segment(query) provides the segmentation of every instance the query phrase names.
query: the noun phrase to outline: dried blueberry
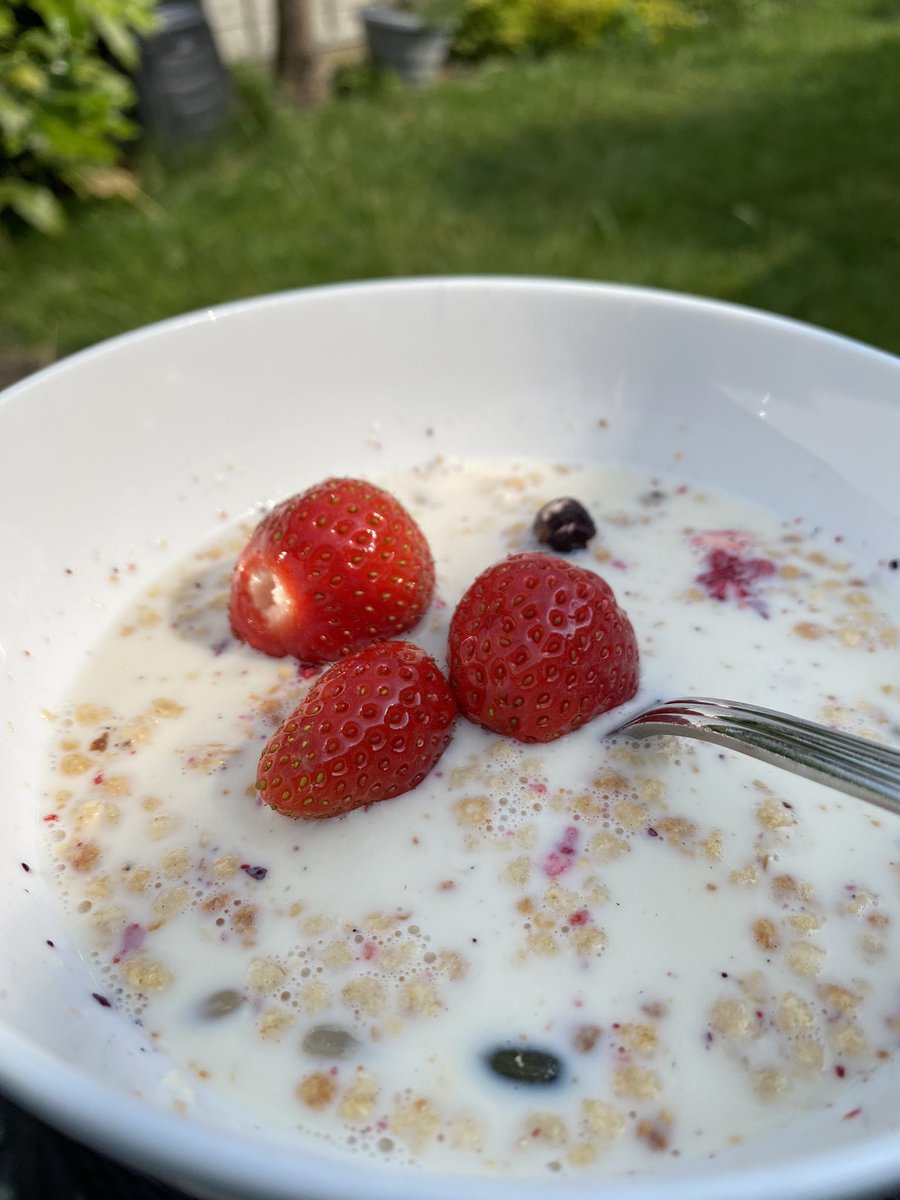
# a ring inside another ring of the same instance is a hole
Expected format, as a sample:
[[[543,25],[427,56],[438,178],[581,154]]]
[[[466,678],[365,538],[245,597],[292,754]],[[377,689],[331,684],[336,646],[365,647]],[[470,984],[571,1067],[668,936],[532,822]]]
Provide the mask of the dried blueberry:
[[[539,542],[560,553],[565,553],[584,548],[588,542],[596,533],[596,527],[590,515],[580,502],[570,497],[563,497],[548,502],[538,512],[534,522],[534,532]]]
[[[550,1052],[522,1047],[501,1047],[489,1053],[486,1060],[489,1067],[494,1073],[513,1082],[534,1085],[546,1085],[556,1083],[562,1071],[562,1061]]]
[[[658,488],[653,488],[639,496],[639,502],[646,507],[651,507],[661,504],[667,497],[665,492]]]

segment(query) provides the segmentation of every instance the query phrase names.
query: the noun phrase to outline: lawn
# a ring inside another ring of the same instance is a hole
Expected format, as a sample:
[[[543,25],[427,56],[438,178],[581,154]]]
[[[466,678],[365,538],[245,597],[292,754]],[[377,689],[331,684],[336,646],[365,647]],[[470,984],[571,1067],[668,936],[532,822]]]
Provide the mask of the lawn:
[[[455,76],[425,91],[399,91],[374,100],[337,101],[304,114],[250,106],[226,139],[176,165],[146,153],[139,159],[144,197],[140,205],[93,204],[74,211],[67,232],[55,241],[26,233],[0,245],[0,330],[17,346],[44,345],[59,355],[170,314],[259,293],[339,280],[441,273],[531,274],[630,282],[721,298],[796,317],[900,353],[897,293],[900,267],[900,0],[784,0],[740,28],[710,30],[662,47],[613,46],[541,62],[495,64]]]

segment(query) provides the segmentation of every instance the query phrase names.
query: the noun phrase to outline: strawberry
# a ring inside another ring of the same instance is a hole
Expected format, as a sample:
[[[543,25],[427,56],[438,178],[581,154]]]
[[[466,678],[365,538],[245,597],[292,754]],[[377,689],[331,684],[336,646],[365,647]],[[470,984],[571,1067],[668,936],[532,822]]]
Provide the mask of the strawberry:
[[[410,642],[389,641],[373,644],[329,667],[270,739],[259,761],[256,786],[263,800],[283,815],[304,819],[335,817],[414,789],[433,768],[450,741],[457,708],[450,686],[434,660]]]
[[[310,663],[331,662],[372,642],[404,634],[418,622],[431,602],[434,588],[434,562],[425,536],[399,501],[384,490],[361,480],[331,478],[281,503],[260,522],[238,559],[231,585],[229,613],[233,633],[256,649],[276,657],[291,655]]]
[[[486,569],[469,588],[456,608],[450,625],[448,653],[450,680],[462,713],[474,722],[524,742],[547,742],[576,729],[603,712],[615,707],[634,696],[638,680],[638,651],[633,629],[606,582],[594,573],[551,555],[530,552],[514,555]]]

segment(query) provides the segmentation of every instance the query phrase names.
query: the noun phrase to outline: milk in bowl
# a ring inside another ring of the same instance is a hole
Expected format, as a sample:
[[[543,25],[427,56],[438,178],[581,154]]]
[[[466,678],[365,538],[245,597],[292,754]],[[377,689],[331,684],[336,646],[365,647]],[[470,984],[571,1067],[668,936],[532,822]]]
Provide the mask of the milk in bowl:
[[[845,548],[842,529],[820,526],[813,512],[757,509],[684,476],[603,463],[432,456],[374,479],[401,500],[426,534],[436,562],[437,594],[423,621],[408,636],[443,664],[453,608],[476,574],[507,555],[535,548],[534,514],[554,496],[576,496],[594,518],[598,533],[569,559],[606,579],[635,629],[640,653],[640,689],[631,704],[547,745],[523,745],[458,719],[451,745],[424,783],[409,793],[329,821],[290,821],[261,804],[254,785],[258,755],[275,728],[316,682],[321,668],[258,653],[232,636],[227,613],[232,568],[258,514],[233,523],[143,586],[87,654],[73,686],[48,715],[54,741],[40,810],[50,871],[91,977],[92,1001],[172,1060],[171,1107],[184,1115],[209,1090],[268,1126],[362,1165],[514,1178],[600,1177],[665,1170],[676,1160],[723,1155],[809,1111],[830,1110],[849,1123],[865,1118],[854,1087],[894,1059],[900,1035],[900,945],[895,914],[900,886],[900,818],[713,746],[666,738],[637,743],[608,734],[627,713],[668,696],[715,695],[782,709],[890,744],[900,744],[900,603],[887,585],[898,565],[887,551],[858,560]]]

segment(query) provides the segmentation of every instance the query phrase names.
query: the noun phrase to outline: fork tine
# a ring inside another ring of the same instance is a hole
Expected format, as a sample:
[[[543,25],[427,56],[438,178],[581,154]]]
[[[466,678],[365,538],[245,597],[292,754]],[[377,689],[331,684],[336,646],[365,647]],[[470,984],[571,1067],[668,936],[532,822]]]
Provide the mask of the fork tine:
[[[809,747],[857,761],[865,769],[883,767],[890,777],[900,770],[900,751],[885,745],[800,718],[753,706],[724,701],[698,699],[670,701],[638,715],[634,720],[640,720],[653,714],[661,718],[665,714],[671,714],[669,720],[686,715],[706,721],[730,719],[741,724],[741,728],[751,728],[769,732],[773,737],[782,738],[804,748]]]
[[[636,737],[665,735],[694,737],[734,749],[896,812],[900,813],[900,751],[799,718],[750,705],[715,699],[700,698],[673,700],[650,708],[632,718],[612,733]]]
[[[794,733],[804,738],[818,738],[832,746],[845,748],[848,754],[858,755],[867,761],[880,761],[896,772],[900,766],[900,751],[889,746],[801,718],[753,705],[711,700],[699,700],[692,703],[725,706],[739,717],[750,716],[768,723],[776,729]]]

